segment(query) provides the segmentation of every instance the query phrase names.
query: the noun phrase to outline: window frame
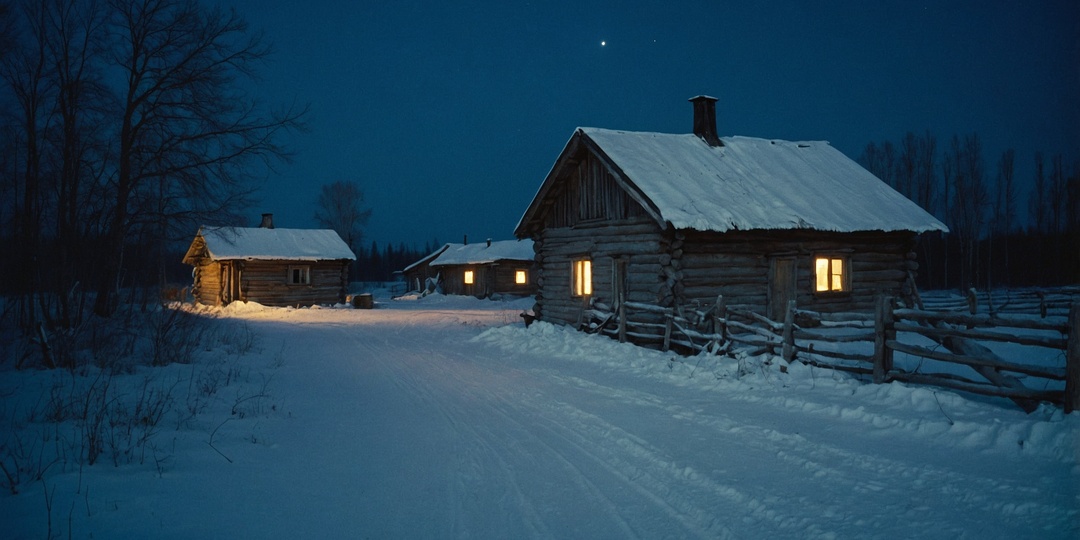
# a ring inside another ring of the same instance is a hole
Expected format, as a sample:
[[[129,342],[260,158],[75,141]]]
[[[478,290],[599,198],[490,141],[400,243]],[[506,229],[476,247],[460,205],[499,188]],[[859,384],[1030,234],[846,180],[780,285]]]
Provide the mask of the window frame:
[[[475,285],[475,271],[471,269],[467,269],[463,271],[463,285]]]
[[[818,253],[813,256],[813,279],[812,283],[813,293],[817,295],[834,295],[851,294],[851,260],[849,255],[838,253]],[[826,261],[826,289],[819,288],[821,279],[819,265],[822,260]],[[834,265],[838,261],[840,269],[838,273],[834,269]]]
[[[289,265],[287,268],[286,281],[287,285],[292,286],[311,286],[311,265]],[[300,282],[294,279],[298,275],[294,272],[299,272]]]
[[[514,281],[515,285],[524,286],[528,284],[528,271],[525,269],[515,269],[515,276]]]
[[[594,284],[592,263],[592,259],[587,257],[576,258],[571,261],[569,290],[572,298],[591,297],[594,293]]]

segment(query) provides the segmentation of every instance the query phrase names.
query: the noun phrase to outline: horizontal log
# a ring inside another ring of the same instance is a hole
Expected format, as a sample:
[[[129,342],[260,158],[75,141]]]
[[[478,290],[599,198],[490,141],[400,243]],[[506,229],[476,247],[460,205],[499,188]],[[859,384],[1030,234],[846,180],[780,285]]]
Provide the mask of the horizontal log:
[[[980,358],[936,351],[920,346],[901,343],[895,340],[886,340],[886,346],[895,351],[940,361],[971,366],[985,367],[1036,376],[1054,380],[1065,380],[1065,369],[1020,364],[995,360],[988,358]]]
[[[831,343],[847,343],[863,341],[873,342],[875,338],[875,332],[866,333],[833,335],[828,335],[805,330],[794,330],[793,334],[796,339],[819,341]]]
[[[855,312],[845,312],[825,313],[800,309],[795,310],[796,316],[806,316],[818,321],[843,323],[848,322],[874,322],[874,314]]]
[[[894,324],[894,330],[912,332],[930,336],[949,336],[1002,342],[1051,348],[1062,350],[1067,350],[1067,340],[1063,338],[1053,338],[1038,336],[1027,336],[980,330],[961,328],[953,328],[929,327],[898,322]]]
[[[873,367],[850,366],[839,364],[834,364],[825,362],[821,362],[811,359],[798,358],[801,363],[815,367],[823,368],[854,373],[864,375],[873,375]]]
[[[870,355],[862,355],[851,353],[847,353],[839,351],[833,351],[816,349],[811,346],[807,346],[796,343],[795,348],[797,351],[819,356],[823,356],[845,360],[873,363],[873,357]]]
[[[975,315],[911,309],[899,309],[894,311],[894,316],[897,320],[901,319],[918,320],[932,320],[950,323],[977,326],[1003,326],[1008,327],[1055,331],[1064,333],[1068,330],[1065,321],[1057,322],[1032,319],[1010,318],[982,315]]]
[[[852,270],[852,279],[861,283],[874,282],[900,282],[907,279],[907,271],[900,269],[891,269],[887,270],[863,271]]]

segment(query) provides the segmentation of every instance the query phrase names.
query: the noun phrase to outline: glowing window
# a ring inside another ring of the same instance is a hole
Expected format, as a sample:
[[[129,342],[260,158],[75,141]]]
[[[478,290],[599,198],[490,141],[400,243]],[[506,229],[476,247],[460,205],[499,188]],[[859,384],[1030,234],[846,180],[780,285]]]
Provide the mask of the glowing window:
[[[517,270],[515,274],[515,284],[522,285],[527,283],[527,274],[525,270]]]
[[[839,258],[825,257],[817,257],[815,260],[815,290],[818,292],[841,292],[846,290],[845,282],[846,280],[844,260]]]
[[[466,270],[464,273],[464,284],[469,285],[474,284],[474,271],[470,270]]]
[[[590,260],[577,260],[572,262],[572,296],[588,296],[592,295],[592,273]]]

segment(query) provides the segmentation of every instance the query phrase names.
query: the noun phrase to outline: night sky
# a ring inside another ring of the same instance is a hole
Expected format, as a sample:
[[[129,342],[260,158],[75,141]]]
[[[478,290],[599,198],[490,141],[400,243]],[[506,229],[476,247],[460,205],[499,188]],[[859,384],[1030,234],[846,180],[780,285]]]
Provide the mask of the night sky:
[[[886,1],[882,2],[570,1],[372,2],[235,0],[229,3],[275,46],[255,94],[272,104],[310,104],[309,132],[289,138],[295,160],[268,173],[260,207],[251,209],[253,227],[260,212],[273,212],[278,227],[314,227],[315,200],[321,186],[340,179],[359,182],[373,211],[365,236],[365,244],[440,242],[507,238],[574,129],[579,126],[675,133],[691,132],[691,96],[717,96],[718,133],[793,140],[826,140],[854,159],[869,142],[898,141],[906,131],[935,133],[940,154],[953,134],[980,134],[987,173],[992,177],[1002,150],[1015,148],[1017,178],[1027,181],[1033,175],[1034,151],[1064,155],[1068,168],[1080,155],[1080,4],[1074,0],[1018,2]]]

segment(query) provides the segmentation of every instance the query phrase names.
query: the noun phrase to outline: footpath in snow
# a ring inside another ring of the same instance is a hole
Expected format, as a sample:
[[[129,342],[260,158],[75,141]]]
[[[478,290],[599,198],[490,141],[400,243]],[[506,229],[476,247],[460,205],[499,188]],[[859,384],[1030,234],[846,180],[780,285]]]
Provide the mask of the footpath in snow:
[[[793,364],[782,371],[776,357],[678,357],[539,322],[526,329],[517,315],[532,302],[494,302],[434,297],[408,301],[380,300],[376,309],[280,309],[234,303],[214,323],[246,327],[257,343],[240,361],[251,384],[225,401],[234,405],[256,395],[261,406],[238,416],[224,406],[199,424],[159,433],[156,448],[168,458],[154,464],[113,466],[107,463],[50,474],[18,495],[0,494],[2,520],[13,538],[39,538],[48,535],[105,538],[301,538],[1080,538],[1080,417],[1047,406],[1028,416],[1005,400],[984,401],[933,388],[860,383],[841,373]]]

